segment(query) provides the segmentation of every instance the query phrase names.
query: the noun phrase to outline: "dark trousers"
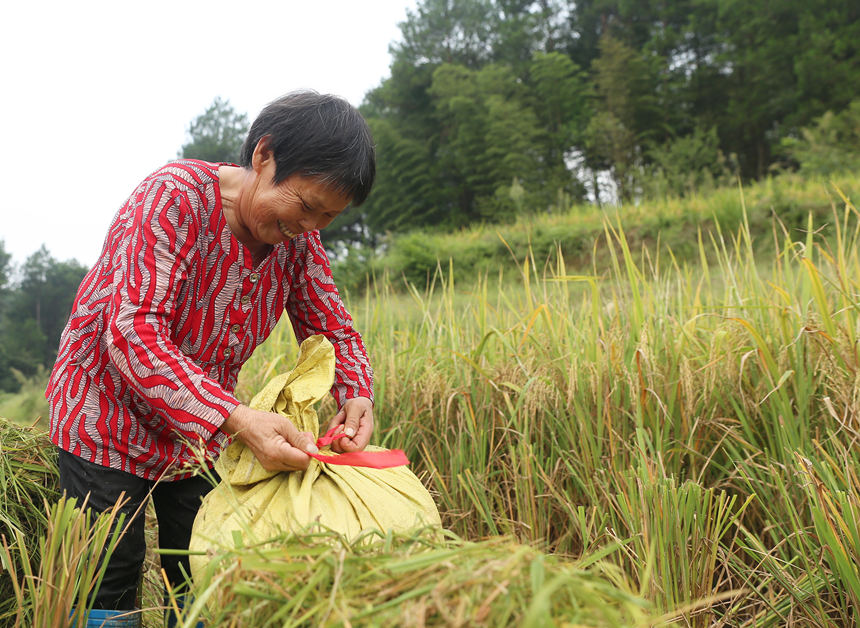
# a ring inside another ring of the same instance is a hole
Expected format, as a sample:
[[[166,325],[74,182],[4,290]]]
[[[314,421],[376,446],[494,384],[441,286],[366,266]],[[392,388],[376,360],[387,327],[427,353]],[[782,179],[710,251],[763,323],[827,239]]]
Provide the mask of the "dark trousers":
[[[127,515],[122,528],[128,527],[111,556],[102,583],[93,600],[93,608],[127,610],[135,608],[146,548],[145,535],[145,503],[151,493],[158,521],[158,544],[161,549],[188,549],[193,522],[203,498],[212,488],[210,481],[200,476],[177,481],[156,483],[131,474],[92,463],[63,450],[59,450],[60,489],[69,497],[77,497],[79,503],[89,494],[88,507],[97,513],[109,510],[123,492],[128,500],[121,510]],[[187,556],[161,555],[161,564],[172,587],[180,587],[185,581],[182,571],[190,574]],[[136,514],[129,525],[129,519]]]

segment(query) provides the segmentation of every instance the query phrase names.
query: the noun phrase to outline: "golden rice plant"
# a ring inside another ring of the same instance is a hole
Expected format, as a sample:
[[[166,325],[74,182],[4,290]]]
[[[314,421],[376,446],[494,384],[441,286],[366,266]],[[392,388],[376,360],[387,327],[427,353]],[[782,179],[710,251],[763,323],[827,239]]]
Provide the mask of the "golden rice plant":
[[[755,625],[766,617],[810,623],[853,621],[847,604],[840,605],[838,591],[852,588],[847,563],[825,552],[824,506],[811,507],[808,486],[797,477],[797,455],[825,468],[842,459],[841,475],[849,478],[843,451],[851,451],[858,412],[858,222],[853,204],[837,190],[816,189],[833,208],[826,225],[809,218],[802,230],[772,219],[768,246],[752,234],[743,191],[733,197],[741,225],[734,234],[717,227],[692,234],[698,262],[683,262],[669,249],[632,247],[624,224],[607,217],[591,268],[570,272],[560,252],[545,261],[511,245],[517,270],[480,275],[464,286],[456,282],[455,260],[443,259],[425,290],[409,284],[400,292],[392,279],[381,276],[351,308],[366,339],[377,374],[378,440],[407,450],[438,501],[447,525],[468,539],[504,533],[572,558],[616,544],[610,556],[660,609],[689,609],[677,615],[681,623]],[[846,525],[852,515],[841,505]],[[849,491],[845,481],[834,490]]]
[[[653,616],[647,603],[635,593],[621,571],[595,558],[578,562],[566,561],[503,537],[469,543],[449,533],[442,539],[436,530],[420,530],[411,535],[382,535],[371,533],[350,543],[332,532],[313,532],[276,538],[252,547],[225,548],[213,553],[208,570],[196,584],[195,602],[184,610],[181,625],[190,628],[201,618],[209,625],[226,626],[438,626],[649,626]]]

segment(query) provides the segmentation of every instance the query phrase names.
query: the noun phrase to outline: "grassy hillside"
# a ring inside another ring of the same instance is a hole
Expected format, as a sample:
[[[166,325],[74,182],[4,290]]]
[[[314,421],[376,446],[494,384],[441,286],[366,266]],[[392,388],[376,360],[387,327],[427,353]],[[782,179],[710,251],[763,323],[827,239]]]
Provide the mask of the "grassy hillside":
[[[835,176],[832,180],[813,180],[786,174],[746,186],[715,189],[698,196],[647,201],[635,206],[602,209],[592,205],[573,206],[567,212],[526,216],[512,224],[486,225],[454,233],[419,232],[393,236],[386,242],[382,255],[364,259],[356,252],[334,266],[335,277],[343,290],[362,293],[371,277],[390,277],[396,287],[402,287],[404,279],[423,289],[434,273],[440,259],[443,265],[453,259],[455,279],[460,283],[472,282],[479,273],[495,274],[499,268],[510,268],[530,251],[539,266],[555,259],[559,251],[563,256],[568,268],[586,269],[595,264],[599,269],[609,262],[609,252],[601,243],[605,219],[623,222],[631,249],[638,251],[644,247],[653,254],[669,252],[680,261],[691,261],[698,255],[697,237],[701,231],[707,239],[718,223],[724,231],[733,232],[740,226],[745,207],[752,244],[758,251],[774,249],[773,218],[777,218],[782,228],[794,233],[804,228],[809,214],[814,216],[816,226],[832,237],[832,207],[840,202],[837,189],[851,199],[860,194],[860,173]]]

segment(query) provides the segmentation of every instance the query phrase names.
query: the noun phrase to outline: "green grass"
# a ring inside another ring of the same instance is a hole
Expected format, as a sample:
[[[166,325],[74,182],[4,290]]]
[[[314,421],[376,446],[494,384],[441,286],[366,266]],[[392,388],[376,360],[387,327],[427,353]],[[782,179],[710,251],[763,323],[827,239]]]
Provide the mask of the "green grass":
[[[341,625],[404,626],[557,626],[562,618],[570,625],[617,627],[646,624],[654,615],[620,570],[604,563],[566,561],[504,538],[469,543],[450,534],[441,539],[435,529],[406,536],[370,536],[346,544],[339,536],[324,532],[277,538],[257,547],[219,551],[198,585],[196,604],[186,612],[183,626],[192,626],[201,616],[212,625],[260,626]]]
[[[745,205],[751,194],[735,192],[736,229],[694,230],[688,240],[695,254],[686,256],[630,243],[639,224],[606,219],[591,248],[602,252],[589,267],[570,270],[561,249],[548,265],[521,247],[516,265],[459,283],[456,264],[442,264],[425,290],[382,277],[351,308],[376,366],[378,441],[406,449],[437,500],[447,526],[467,539],[505,534],[563,556],[579,557],[620,542],[620,549],[609,555],[660,613],[701,602],[679,619],[685,625],[854,625],[857,620],[858,544],[858,352],[860,272],[857,211],[838,188],[818,188],[820,205],[830,207],[825,221],[817,210],[793,230],[777,219],[756,237]],[[261,372],[291,340],[285,328],[248,368],[248,376]]]
[[[485,224],[455,232],[421,232],[393,235],[386,240],[383,254],[365,259],[358,251],[334,264],[334,274],[341,289],[352,293],[363,292],[374,277],[381,280],[390,277],[398,290],[404,279],[423,289],[434,275],[439,259],[444,266],[453,259],[455,279],[460,284],[469,284],[481,273],[495,275],[501,267],[509,270],[529,252],[540,266],[554,261],[559,249],[570,268],[586,268],[596,261],[601,266],[610,262],[610,253],[600,242],[606,216],[615,221],[622,219],[626,229],[626,238],[632,250],[648,249],[652,254],[670,255],[679,261],[694,262],[700,252],[695,239],[699,231],[714,231],[719,226],[734,233],[744,218],[737,187],[715,189],[684,198],[670,197],[649,200],[622,208],[576,205],[566,211],[524,215],[511,224]],[[817,227],[829,232],[826,224],[831,220],[831,180],[803,178],[795,174],[786,173],[744,186],[743,192],[750,235],[757,250],[773,252],[772,225],[774,216],[791,232],[804,229],[808,215],[814,215]],[[860,193],[860,179],[857,174],[841,174],[832,180],[850,198]]]
[[[48,430],[49,420],[49,409],[45,394],[48,372],[42,369],[33,376],[29,378],[18,376],[20,387],[17,392],[10,392],[0,393],[0,417],[7,417],[12,418],[21,425],[37,425],[44,430]]]
[[[0,512],[0,625],[17,626],[59,627],[68,625],[68,618],[74,613],[78,622],[87,608],[87,594],[100,583],[103,570],[97,559],[103,547],[110,553],[118,537],[110,529],[115,520],[121,525],[123,519],[116,508],[96,518],[78,509],[74,500],[67,501],[59,494],[55,448],[40,429],[32,427],[20,427],[0,417],[0,502],[4,506]]]
[[[306,621],[329,625],[481,623],[520,625],[609,625],[856,626],[860,589],[859,380],[860,269],[858,213],[842,188],[796,183],[816,209],[789,225],[760,211],[768,182],[753,190],[725,192],[723,214],[733,214],[733,222],[685,226],[684,253],[648,243],[634,212],[621,221],[606,216],[589,232],[588,263],[574,262],[557,246],[547,262],[524,241],[504,253],[517,261],[487,273],[443,261],[427,283],[411,284],[383,273],[349,304],[370,352],[376,375],[376,443],[405,449],[436,502],[452,535],[436,544],[408,538],[390,542],[379,555],[329,539],[319,544],[300,538],[215,554],[208,580],[199,584],[197,613],[220,614],[219,625],[292,625]],[[238,394],[247,400],[272,374],[288,369],[297,353],[288,325],[282,324],[243,370]],[[335,409],[329,400],[320,409],[322,420]]]
[[[88,511],[78,507],[74,499],[67,500],[63,496],[57,503],[45,504],[47,519],[44,534],[38,537],[38,554],[32,554],[27,550],[28,540],[17,530],[12,545],[4,538],[0,558],[4,574],[12,584],[13,594],[4,605],[8,607],[0,617],[10,625],[61,628],[68,626],[70,617],[80,626],[91,608],[90,594],[97,589],[104,573],[104,563],[99,560],[100,555],[110,556],[120,538],[124,516],[119,513],[120,504],[115,505],[112,509],[95,517]]]
[[[56,452],[46,435],[39,430],[17,426],[0,418],[0,514],[0,537],[14,554],[31,557],[37,562],[39,558],[39,537],[48,527],[49,520],[43,504],[58,500]],[[0,619],[14,615],[16,600],[14,584],[23,578],[24,565],[11,566],[7,561],[3,561],[3,568],[0,572]]]

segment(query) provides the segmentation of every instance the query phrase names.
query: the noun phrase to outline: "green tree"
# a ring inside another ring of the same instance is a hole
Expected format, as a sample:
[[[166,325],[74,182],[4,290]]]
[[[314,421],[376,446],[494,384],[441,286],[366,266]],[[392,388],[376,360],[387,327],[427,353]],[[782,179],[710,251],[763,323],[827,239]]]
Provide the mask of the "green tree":
[[[584,195],[582,183],[575,179],[567,164],[568,158],[583,143],[588,122],[592,114],[590,109],[591,91],[586,74],[565,54],[558,52],[536,52],[528,68],[529,103],[536,116],[540,132],[539,141],[542,160],[545,170],[544,192],[554,196],[560,190],[574,200],[580,200]],[[543,198],[540,204],[545,207],[550,202],[550,198]]]
[[[508,217],[516,207],[510,196],[510,191],[515,179],[529,192],[538,189],[544,182],[538,139],[540,132],[536,115],[527,103],[527,88],[508,65],[490,64],[476,71],[457,65],[444,64],[435,71],[430,93],[433,97],[441,132],[439,156],[446,167],[442,175],[446,185],[453,193],[446,224],[461,226],[477,220],[497,220]]]
[[[367,212],[366,224],[375,233],[404,231],[415,226],[432,224],[438,221],[437,208],[440,199],[434,176],[433,159],[427,143],[415,138],[405,137],[402,131],[390,119],[372,118],[370,124],[377,147],[377,179]]]
[[[599,60],[606,55],[601,42],[607,35],[617,39],[648,63],[649,92],[656,108],[633,127],[613,110],[614,121],[606,116],[594,122],[595,129],[618,128],[621,123],[631,134],[646,165],[652,152],[642,150],[642,132],[648,128],[647,146],[683,139],[699,129],[717,128],[721,152],[736,155],[744,177],[759,177],[768,171],[781,138],[794,135],[827,110],[841,111],[856,94],[856,86],[860,81],[860,4],[847,0],[786,0],[782,2],[745,2],[741,0],[580,0],[569,4],[568,23],[571,35],[566,48],[573,60],[597,76]],[[642,75],[630,73],[628,80],[635,83]]]
[[[0,239],[0,300],[8,289],[11,279],[11,254],[6,251],[4,241]],[[0,307],[2,307],[2,301],[0,301]]]
[[[377,136],[380,169],[378,185],[363,213],[372,229],[397,230],[428,225],[453,226],[551,206],[557,191],[576,197],[583,189],[570,170],[571,160],[583,158],[587,173],[609,172],[621,199],[630,200],[652,189],[688,190],[690,185],[736,172],[754,178],[768,171],[782,137],[796,137],[822,113],[846,108],[860,81],[860,4],[846,0],[789,0],[777,3],[750,3],[737,0],[485,0],[422,0],[401,25],[402,42],[392,46],[391,77],[369,93],[362,108]],[[648,177],[659,171],[662,185],[650,186]]]
[[[227,100],[216,97],[204,113],[195,118],[190,124],[187,131],[189,141],[183,145],[179,153],[179,157],[198,159],[214,162],[228,162],[235,163],[239,161],[241,147],[249,128],[247,115],[236,112]]]
[[[781,121],[798,105],[792,57],[797,48],[797,22],[798,2],[794,0],[776,3],[750,3],[737,0],[725,0],[719,4],[717,25],[721,30],[725,50],[720,56],[729,72],[727,87],[729,97],[719,126],[725,142],[738,152],[742,170],[746,176],[759,177],[766,173],[771,160],[771,144],[767,135],[773,135]]]
[[[850,102],[857,97],[860,78],[860,4],[854,0],[814,0],[807,3],[802,3],[797,28],[799,45],[793,57],[793,68],[797,80],[798,102],[801,106],[796,113],[797,117],[789,115],[789,126],[810,125],[814,117],[822,115],[826,111],[838,111],[848,107]]]
[[[7,353],[5,347],[4,321],[6,320],[11,292],[11,255],[5,249],[5,242],[0,239],[0,391],[14,389],[14,379],[10,365],[10,357]]]
[[[654,131],[653,123],[655,104],[653,89],[653,72],[641,55],[622,41],[610,34],[605,34],[600,40],[600,55],[592,64],[597,99],[593,107],[599,112],[591,119],[585,133],[586,162],[594,169],[607,169],[611,171],[618,197],[624,201],[632,199],[636,192],[636,177],[642,158],[642,145]]]
[[[423,0],[414,10],[407,10],[407,20],[400,24],[402,41],[392,45],[391,52],[396,60],[413,65],[438,65],[442,63],[456,64],[475,69],[492,60],[493,45],[496,38],[497,14],[492,0]]]
[[[550,52],[562,49],[566,38],[569,37],[564,20],[559,18],[565,11],[563,0],[494,0],[495,36],[493,43],[492,62],[510,65],[519,76],[526,73],[534,55],[541,52]]]
[[[557,15],[565,10],[561,0],[424,0],[401,25],[402,42],[392,46],[391,77],[367,95],[361,111],[371,123],[377,145],[378,171],[376,189],[363,209],[371,231],[397,231],[431,225],[460,226],[476,220],[500,220],[514,211],[542,209],[557,201],[557,193],[579,196],[582,190],[566,167],[566,159],[573,149],[570,137],[583,131],[585,120],[577,108],[585,102],[582,73],[561,54],[538,59],[536,54],[559,45],[565,24]],[[555,97],[559,88],[564,96]]]
[[[698,127],[691,133],[649,148],[648,155],[651,162],[646,181],[641,182],[648,197],[658,197],[668,194],[676,196],[687,196],[711,187],[715,184],[730,185],[737,174],[736,165],[720,151],[716,129],[712,128],[706,131]]]
[[[724,151],[737,153],[743,174],[748,177],[759,177],[765,175],[778,153],[776,149],[783,137],[796,135],[801,127],[811,125],[814,119],[828,110],[843,110],[857,94],[860,70],[860,4],[847,0],[786,0],[782,2],[750,3],[739,0],[708,0],[716,13],[715,28],[722,47],[714,59],[726,77],[720,82],[727,96],[726,103],[714,117]]]
[[[61,333],[66,323],[79,285],[86,272],[85,268],[74,260],[62,262],[55,260],[44,246],[28,258],[20,268],[18,280],[4,296],[0,321],[0,356],[6,369],[0,376],[0,387],[6,390],[17,390],[18,382],[9,377],[9,369],[15,368],[25,376],[34,375],[40,367],[49,368],[55,359]]]
[[[860,98],[853,101],[849,107],[839,113],[827,112],[815,120],[813,124],[802,129],[797,137],[788,137],[783,139],[782,148],[789,158],[798,164],[802,172],[814,175],[828,175],[842,171],[860,170]]]
[[[370,125],[377,151],[377,175],[373,191],[368,200],[361,208],[368,228],[371,232],[371,242],[380,234],[431,224],[437,224],[442,220],[445,195],[438,182],[438,169],[435,157],[440,138],[433,102],[429,92],[436,64],[428,63],[414,64],[395,56],[391,68],[391,76],[378,87],[368,93],[360,109]]]

